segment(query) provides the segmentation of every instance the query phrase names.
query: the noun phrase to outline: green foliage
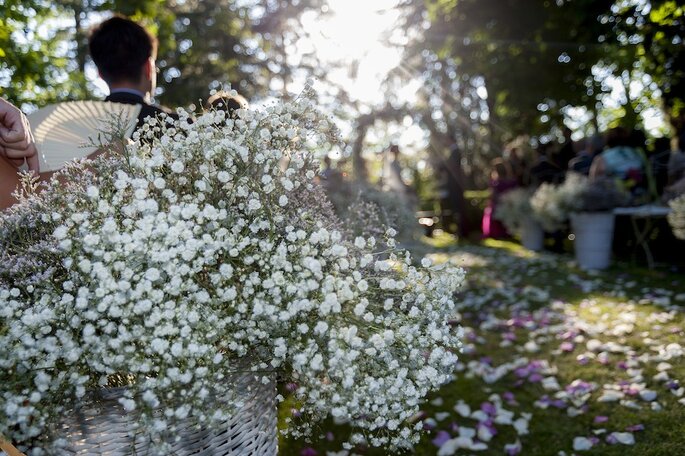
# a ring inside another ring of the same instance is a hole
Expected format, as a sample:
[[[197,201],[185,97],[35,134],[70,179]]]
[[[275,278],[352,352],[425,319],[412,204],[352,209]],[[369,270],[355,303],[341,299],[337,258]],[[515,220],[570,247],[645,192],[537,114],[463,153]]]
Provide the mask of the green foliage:
[[[171,106],[188,105],[208,98],[211,90],[230,84],[248,97],[268,94],[271,80],[277,76],[286,81],[294,72],[285,60],[285,46],[302,32],[299,22],[300,15],[309,10],[319,10],[326,0],[273,0],[268,2],[229,0],[191,0],[180,2],[168,0],[65,0],[56,4],[43,0],[20,1],[16,0],[0,0],[0,80],[4,89],[2,95],[11,101],[20,104],[27,103],[40,106],[58,101],[93,97],[94,89],[86,80],[85,73],[90,63],[87,48],[87,27],[112,13],[123,14],[145,25],[159,39],[158,65],[161,71],[158,81],[158,100]],[[311,58],[300,63],[304,68],[312,70],[318,66]]]
[[[597,92],[592,83],[592,67],[603,54],[604,48],[599,42],[601,36],[610,32],[610,25],[600,23],[596,18],[610,8],[612,0],[584,0],[571,2],[478,0],[449,1],[428,1],[428,10],[431,21],[423,47],[435,50],[440,58],[449,58],[455,61],[459,77],[463,80],[478,80],[487,90],[488,109],[491,122],[499,124],[510,137],[520,133],[532,133],[549,131],[549,123],[560,125],[562,107],[569,105],[592,105]],[[547,115],[544,122],[540,120],[542,114]]]
[[[682,3],[675,0],[653,0],[649,2],[629,2],[623,7],[616,7],[615,32],[621,42],[634,42],[638,44],[639,54],[637,61],[654,80],[660,91],[665,110],[676,130],[681,132],[685,127],[685,112],[682,108],[685,103],[685,47],[683,43],[685,39],[685,8]]]
[[[59,15],[51,8],[51,3],[43,0],[24,1],[4,0],[0,4],[0,84],[3,88],[2,96],[19,105],[27,103],[42,105],[58,100],[83,99],[86,94],[79,89],[79,81],[84,80],[83,76],[69,73],[74,69],[74,65],[65,54],[61,46],[61,31],[52,26]]]

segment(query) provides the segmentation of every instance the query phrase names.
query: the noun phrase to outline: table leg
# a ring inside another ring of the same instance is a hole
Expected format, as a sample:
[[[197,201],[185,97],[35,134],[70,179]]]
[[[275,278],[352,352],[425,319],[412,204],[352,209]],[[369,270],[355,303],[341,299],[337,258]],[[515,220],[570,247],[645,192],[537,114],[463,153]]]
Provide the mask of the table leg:
[[[648,238],[651,232],[652,228],[651,218],[647,217],[644,217],[644,224],[642,230],[639,229],[637,221],[638,217],[631,216],[631,220],[636,238],[636,242],[643,250],[645,254],[648,268],[653,270],[654,266],[654,261],[653,256],[649,247]]]

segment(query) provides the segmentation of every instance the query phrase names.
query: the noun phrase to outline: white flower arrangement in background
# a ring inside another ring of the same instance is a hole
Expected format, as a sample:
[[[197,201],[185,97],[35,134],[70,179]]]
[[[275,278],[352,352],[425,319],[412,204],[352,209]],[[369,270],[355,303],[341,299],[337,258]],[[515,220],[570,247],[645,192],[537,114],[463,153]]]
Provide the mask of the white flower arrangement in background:
[[[549,183],[543,183],[536,189],[531,198],[530,203],[534,214],[544,230],[548,232],[553,232],[561,229],[568,218],[568,211],[566,205],[566,201],[563,197],[564,195],[560,190],[560,186]]]
[[[506,192],[499,199],[495,210],[494,217],[502,222],[510,233],[520,234],[527,218],[531,217],[535,218],[530,202],[532,194],[530,190],[522,188],[517,188]]]
[[[673,231],[675,237],[679,239],[685,239],[685,194],[673,199],[668,203],[671,208],[671,212],[667,216],[668,221]]]
[[[577,173],[567,173],[565,181],[559,185],[544,183],[536,190],[531,199],[531,205],[534,213],[546,231],[555,231],[561,228],[573,212],[599,212],[606,211],[628,204],[631,196],[621,188],[614,179],[607,178],[589,179],[585,176]]]
[[[167,120],[149,122],[120,155],[68,166],[41,194],[32,194],[0,218],[0,432],[32,454],[58,453],[62,442],[54,431],[62,413],[86,397],[89,390],[116,385],[127,388],[121,405],[140,414],[140,427],[162,455],[180,420],[192,419],[204,427],[228,417],[240,400],[217,401],[212,398],[230,396],[229,373],[247,367],[268,377],[275,372],[297,386],[295,393],[303,419],[290,431],[305,434],[314,422],[326,416],[348,420],[355,430],[351,443],[365,441],[374,446],[407,447],[417,440],[421,425],[410,422],[426,394],[451,379],[460,342],[459,330],[449,324],[454,310],[453,293],[463,280],[462,269],[412,263],[409,253],[395,250],[392,230],[385,238],[344,238],[320,189],[312,183],[319,164],[308,151],[332,140],[336,128],[317,112],[309,95],[288,104],[278,104],[263,111],[239,110],[237,118],[227,118],[223,112],[208,112],[189,124],[186,113],[169,128]]]

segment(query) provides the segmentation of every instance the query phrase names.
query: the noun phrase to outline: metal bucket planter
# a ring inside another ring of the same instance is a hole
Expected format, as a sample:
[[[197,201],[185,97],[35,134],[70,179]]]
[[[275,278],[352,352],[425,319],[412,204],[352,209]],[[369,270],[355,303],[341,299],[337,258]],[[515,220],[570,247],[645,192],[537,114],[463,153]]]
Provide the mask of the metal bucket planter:
[[[276,456],[278,451],[277,416],[277,406],[275,382],[261,383],[261,376],[246,372],[231,378],[238,398],[243,402],[243,406],[227,421],[208,429],[198,429],[190,419],[186,426],[181,426],[177,433],[181,440],[172,444],[171,454],[175,456],[206,456],[243,455]],[[135,432],[136,414],[125,411],[117,400],[123,396],[123,388],[101,390],[96,397],[68,413],[58,429],[59,436],[67,440],[67,447],[59,452],[65,456],[79,455],[128,456],[135,455],[146,456],[151,454],[149,440]]]
[[[521,242],[524,247],[532,251],[542,251],[544,244],[544,232],[540,224],[536,220],[531,217],[526,217],[523,222],[521,230]]]
[[[614,227],[614,216],[612,212],[588,212],[584,213],[577,213],[571,214],[571,219],[573,231],[575,235],[574,248],[575,246],[575,256],[580,268],[585,269],[606,269],[610,264]]]

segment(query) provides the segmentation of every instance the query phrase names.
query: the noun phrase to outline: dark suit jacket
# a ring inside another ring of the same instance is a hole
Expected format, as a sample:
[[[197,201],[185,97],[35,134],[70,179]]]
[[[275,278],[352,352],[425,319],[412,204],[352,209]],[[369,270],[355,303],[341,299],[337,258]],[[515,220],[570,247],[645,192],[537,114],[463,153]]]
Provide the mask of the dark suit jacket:
[[[149,117],[155,117],[162,113],[165,113],[174,119],[178,119],[178,115],[167,108],[161,106],[149,104],[141,97],[135,94],[124,92],[117,92],[106,97],[105,101],[128,104],[138,104],[142,105],[137,124],[134,131],[141,127],[145,123],[145,119]]]

